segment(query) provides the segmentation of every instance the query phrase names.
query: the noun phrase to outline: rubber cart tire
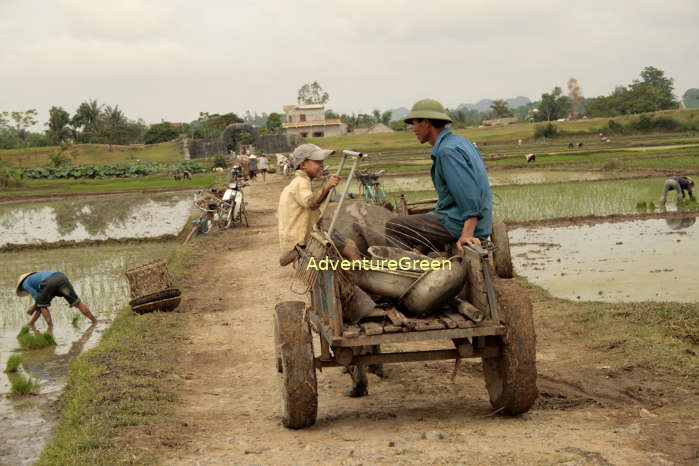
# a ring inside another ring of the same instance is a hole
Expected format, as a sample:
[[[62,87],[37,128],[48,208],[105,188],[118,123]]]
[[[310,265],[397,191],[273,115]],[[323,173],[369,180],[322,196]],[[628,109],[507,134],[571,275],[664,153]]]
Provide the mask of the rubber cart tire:
[[[492,231],[492,240],[495,247],[494,253],[495,270],[497,275],[502,278],[512,278],[514,274],[507,228],[502,219],[498,218],[493,220]]]
[[[498,316],[507,329],[505,335],[488,337],[489,341],[496,341],[500,347],[500,356],[493,358],[483,358],[483,366],[486,386],[492,407],[500,414],[511,416],[518,415],[527,411],[532,407],[538,395],[536,384],[537,377],[536,364],[536,338],[531,303],[529,299],[516,284],[506,280],[496,279],[495,284],[497,292]]]
[[[304,317],[305,303],[299,301],[281,302],[276,306],[274,323],[278,342],[278,349],[281,361],[281,371],[278,375],[280,384],[282,411],[282,422],[285,427],[293,429],[299,429],[313,425],[317,415],[317,384],[314,361],[314,356],[310,326]]]

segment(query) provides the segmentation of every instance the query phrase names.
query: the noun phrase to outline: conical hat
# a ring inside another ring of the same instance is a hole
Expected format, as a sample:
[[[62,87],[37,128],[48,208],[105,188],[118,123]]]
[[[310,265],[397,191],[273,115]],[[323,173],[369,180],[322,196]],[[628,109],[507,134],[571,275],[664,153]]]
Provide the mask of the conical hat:
[[[37,272],[31,272],[20,275],[17,282],[16,291],[17,296],[27,296],[29,293],[21,288],[22,282],[23,284],[24,279],[33,274]]]

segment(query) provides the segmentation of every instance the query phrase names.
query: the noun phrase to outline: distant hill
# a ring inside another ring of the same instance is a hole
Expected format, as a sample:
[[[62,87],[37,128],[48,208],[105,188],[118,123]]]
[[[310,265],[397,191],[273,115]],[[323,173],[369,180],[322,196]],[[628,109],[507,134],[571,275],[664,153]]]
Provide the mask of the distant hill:
[[[686,108],[699,108],[699,89],[695,88],[691,88],[686,91],[683,96],[683,101]]]
[[[399,107],[401,108],[392,109],[388,110],[391,112],[391,120],[389,121],[401,120],[409,113],[409,109],[408,109],[404,107]]]
[[[492,99],[481,99],[478,103],[474,104],[462,104],[458,105],[457,110],[477,110],[483,112],[487,112],[491,110],[490,106],[493,104],[494,100]],[[510,109],[514,109],[520,106],[525,105],[531,103],[530,99],[526,97],[522,96],[518,96],[518,97],[506,99],[506,103]]]

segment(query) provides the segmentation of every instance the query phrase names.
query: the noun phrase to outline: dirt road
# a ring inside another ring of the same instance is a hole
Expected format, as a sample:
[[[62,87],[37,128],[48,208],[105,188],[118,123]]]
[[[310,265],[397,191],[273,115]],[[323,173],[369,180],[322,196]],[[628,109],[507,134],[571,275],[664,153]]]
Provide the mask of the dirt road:
[[[303,298],[291,292],[292,270],[279,268],[275,209],[282,182],[278,177],[272,182],[252,187],[249,194],[251,228],[231,230],[222,235],[223,248],[200,262],[186,288],[182,307],[188,314],[189,339],[182,343],[180,371],[184,386],[177,414],[182,423],[176,432],[154,432],[151,442],[169,445],[164,464],[593,464],[597,465],[696,464],[698,449],[697,395],[662,383],[647,369],[628,365],[612,348],[593,348],[571,323],[569,305],[527,290],[533,297],[538,336],[539,399],[533,411],[517,418],[505,418],[491,414],[478,361],[464,362],[453,380],[453,361],[388,365],[385,380],[370,374],[369,397],[357,399],[344,397],[350,379],[337,368],[319,373],[319,409],[317,425],[302,431],[286,430],[280,423],[279,393],[273,353],[272,313],[276,302]]]

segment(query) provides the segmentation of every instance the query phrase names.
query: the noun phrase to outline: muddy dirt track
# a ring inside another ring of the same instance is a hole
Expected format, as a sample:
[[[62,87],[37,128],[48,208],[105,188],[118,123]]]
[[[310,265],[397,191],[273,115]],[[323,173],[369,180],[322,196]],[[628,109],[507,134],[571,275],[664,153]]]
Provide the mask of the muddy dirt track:
[[[185,298],[181,307],[187,317],[188,339],[175,346],[183,388],[177,410],[177,429],[154,426],[132,432],[133,443],[145,449],[166,446],[165,464],[533,464],[604,465],[699,464],[699,403],[697,393],[679,389],[644,368],[627,364],[614,348],[593,347],[570,321],[571,303],[546,298],[529,290],[534,302],[538,339],[539,399],[533,411],[514,419],[491,415],[479,362],[467,359],[453,378],[454,363],[448,361],[387,365],[385,380],[369,374],[369,397],[356,399],[342,395],[349,386],[349,376],[334,368],[318,374],[319,410],[316,426],[295,432],[280,425],[280,408],[273,345],[272,314],[276,302],[303,299],[290,290],[293,270],[278,267],[276,204],[283,182],[276,176],[273,181],[249,189],[250,229],[238,228],[218,236],[221,248],[198,263],[184,290]]]

